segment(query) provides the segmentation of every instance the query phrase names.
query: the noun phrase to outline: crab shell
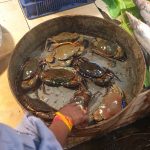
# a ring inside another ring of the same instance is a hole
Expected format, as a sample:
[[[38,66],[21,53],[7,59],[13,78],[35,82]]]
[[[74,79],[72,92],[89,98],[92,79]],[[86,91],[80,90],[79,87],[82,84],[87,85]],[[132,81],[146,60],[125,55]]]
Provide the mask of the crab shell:
[[[108,95],[105,95],[102,101],[102,103],[97,110],[93,113],[93,117],[95,121],[100,121],[104,119],[108,119],[110,118],[121,111],[122,109],[122,102],[125,102],[125,100],[123,92],[119,87],[114,84],[107,94]]]
[[[55,60],[55,63],[48,63],[48,66],[51,67],[69,67],[71,65],[73,58],[71,58],[65,61],[63,61]]]
[[[54,55],[55,57],[54,51],[52,52],[45,52],[41,57],[41,62],[45,65],[43,66],[54,67],[66,67],[70,66],[70,65],[72,62],[73,58],[71,58],[67,60],[63,61],[55,59]]]
[[[51,63],[54,61],[54,55],[55,55],[53,51],[51,52],[52,51],[48,52],[47,52],[45,57],[44,57],[46,62]]]
[[[38,77],[38,75],[36,75],[32,78],[28,79],[21,82],[21,86],[22,90],[26,92],[32,90],[33,91],[39,88],[41,84],[41,82]]]
[[[22,66],[20,71],[21,73],[18,78],[19,78],[20,82],[20,86],[23,91],[26,92],[32,90],[36,90],[41,84],[41,83],[38,77],[38,73],[40,72],[39,60],[36,58],[31,58],[27,60],[23,66]]]
[[[102,56],[106,58],[110,58],[115,59],[121,61],[125,61],[127,58],[125,51],[116,43],[109,41],[99,38],[97,38],[93,43],[92,51],[97,54]]]
[[[73,56],[77,55],[77,56],[81,54],[83,52],[84,48],[83,46],[78,43],[64,42],[66,43],[62,43],[57,46],[54,50],[55,54],[54,57],[58,60],[66,60],[72,57]]]
[[[79,57],[81,58],[77,59],[73,62],[73,66],[75,67],[82,76],[89,78],[95,78],[103,76],[104,72],[105,74],[105,69],[101,67],[95,63],[89,62],[89,61],[88,59],[84,57]]]
[[[57,35],[52,37],[52,41],[53,40],[59,43],[66,42],[72,42],[76,41],[79,37],[79,34],[75,33],[65,32],[63,32]]]
[[[51,86],[62,86],[70,88],[73,88],[78,87],[81,81],[82,80],[80,76],[77,75],[75,70],[72,68],[68,67],[64,68],[63,67],[59,67],[55,68],[51,68],[47,70],[41,72],[40,77],[41,81],[45,83],[46,85]]]
[[[21,70],[23,70],[22,79],[23,80],[27,80],[33,77],[38,73],[39,67],[39,62],[37,58],[31,58],[27,60],[24,65],[23,65]]]
[[[90,101],[92,97],[92,93],[89,91],[85,89],[80,89],[74,93],[74,96],[71,100],[71,102],[78,102],[86,109],[87,109],[89,102]]]
[[[78,42],[73,43],[71,42],[65,42],[61,43],[54,43],[55,45],[54,47],[52,43],[51,46],[49,50],[50,51],[45,51],[46,54],[43,55],[45,55],[43,59],[44,59],[47,64],[49,64],[49,66],[53,67],[55,66],[66,67],[70,65],[74,56],[78,56],[82,54],[83,53],[85,48],[84,49],[84,45],[83,45]]]
[[[90,62],[89,61],[89,60],[83,57],[79,57],[81,58],[75,60],[73,63],[73,65],[78,71],[81,75],[82,76],[88,78],[90,78],[93,82],[99,86],[105,87],[106,85],[106,87],[112,84],[112,80],[115,76],[118,80],[119,79],[112,71],[106,68],[102,67],[101,68],[98,64]]]
[[[102,87],[107,87],[112,85],[113,83],[113,81],[112,81],[114,77],[114,75],[111,71],[110,73],[108,69],[104,74],[104,75],[98,78],[96,78],[92,79],[95,84]]]

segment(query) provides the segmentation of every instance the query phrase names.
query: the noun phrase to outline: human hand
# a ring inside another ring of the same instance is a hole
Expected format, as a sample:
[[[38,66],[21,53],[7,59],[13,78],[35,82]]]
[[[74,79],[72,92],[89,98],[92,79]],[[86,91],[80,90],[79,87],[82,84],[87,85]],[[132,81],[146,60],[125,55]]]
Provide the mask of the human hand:
[[[88,119],[87,112],[82,106],[76,103],[70,103],[72,104],[68,104],[64,106],[64,107],[59,110],[59,112],[66,116],[71,118],[73,122],[73,125],[76,126],[80,125],[86,122],[87,122]]]
[[[70,118],[73,123],[73,126],[78,127],[83,127],[87,121],[88,120],[87,111],[81,107],[82,106],[76,103],[71,103],[69,104],[68,104],[61,108],[58,113],[61,113],[58,116],[61,114],[69,118]],[[68,136],[70,132],[70,128],[69,127],[63,120],[59,119],[58,118],[57,122],[55,117],[52,123],[49,128],[53,132],[57,139],[60,143],[63,146],[65,143]],[[56,116],[57,118],[57,115]]]

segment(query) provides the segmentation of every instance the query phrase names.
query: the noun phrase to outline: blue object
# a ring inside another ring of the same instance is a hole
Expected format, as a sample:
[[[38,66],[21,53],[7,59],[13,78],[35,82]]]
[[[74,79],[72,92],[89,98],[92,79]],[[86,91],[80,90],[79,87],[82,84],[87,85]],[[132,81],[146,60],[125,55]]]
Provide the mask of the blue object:
[[[126,103],[125,99],[123,99],[121,104],[122,108],[122,109],[126,107],[127,103]]]
[[[24,11],[24,12],[28,19],[31,19],[46,15],[54,13],[65,10],[69,9],[83,5],[91,3],[95,1],[96,0],[20,0],[20,3]]]
[[[63,150],[60,144],[57,140],[55,136],[51,130],[45,125],[43,121],[38,118],[31,116],[28,113],[23,119],[21,124],[20,125],[16,130],[9,127],[0,123],[0,150]]]

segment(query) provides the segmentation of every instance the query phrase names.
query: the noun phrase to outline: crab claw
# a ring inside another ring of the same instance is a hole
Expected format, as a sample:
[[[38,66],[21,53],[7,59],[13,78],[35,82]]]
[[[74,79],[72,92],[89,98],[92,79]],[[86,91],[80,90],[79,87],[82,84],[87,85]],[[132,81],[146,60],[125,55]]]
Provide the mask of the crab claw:
[[[74,96],[71,100],[71,102],[78,102],[82,105],[84,109],[87,109],[90,99],[91,101],[92,96],[91,92],[86,89],[84,88],[86,87],[80,86],[79,90],[77,90],[74,94]]]

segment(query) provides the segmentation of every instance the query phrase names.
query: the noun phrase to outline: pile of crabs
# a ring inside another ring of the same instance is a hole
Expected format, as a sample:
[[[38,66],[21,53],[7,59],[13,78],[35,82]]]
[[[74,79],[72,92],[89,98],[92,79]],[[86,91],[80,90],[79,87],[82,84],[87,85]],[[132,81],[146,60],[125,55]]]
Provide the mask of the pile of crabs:
[[[100,105],[92,114],[92,119],[96,122],[109,118],[116,114],[120,111],[126,106],[125,96],[122,90],[115,84],[115,80],[120,80],[114,72],[107,68],[93,62],[89,61],[89,59],[84,56],[90,48],[90,52],[99,55],[108,59],[113,59],[117,61],[126,61],[127,58],[124,50],[116,43],[97,37],[91,41],[77,33],[64,32],[52,37],[47,39],[44,50],[39,57],[28,58],[22,66],[21,69],[21,78],[20,87],[24,93],[37,90],[41,85],[43,88],[43,92],[45,92],[44,87],[45,85],[53,87],[58,87],[62,86],[70,89],[75,90],[74,96],[70,100],[70,102],[77,102],[81,104],[86,110],[90,102],[97,93],[92,94],[89,90],[88,84],[87,83],[88,81],[92,82],[98,86],[103,87],[108,89]]]

